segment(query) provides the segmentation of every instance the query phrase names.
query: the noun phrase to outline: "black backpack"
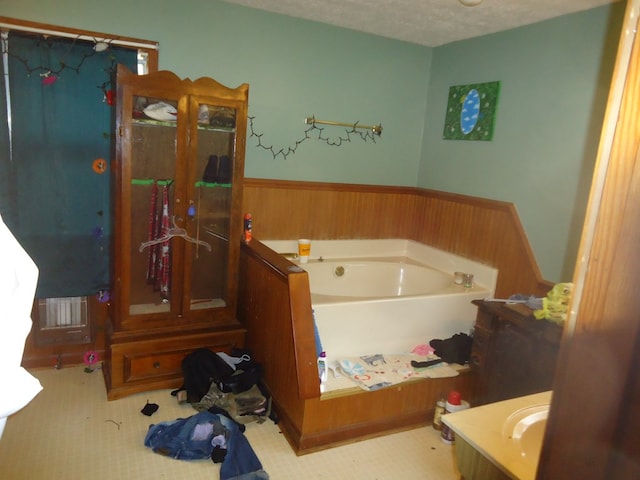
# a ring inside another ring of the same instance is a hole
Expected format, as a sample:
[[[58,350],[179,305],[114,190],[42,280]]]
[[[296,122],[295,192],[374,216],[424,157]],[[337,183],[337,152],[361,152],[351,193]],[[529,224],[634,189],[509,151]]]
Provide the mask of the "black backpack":
[[[248,390],[260,380],[261,372],[261,366],[251,360],[245,360],[237,365],[235,370],[217,354],[206,348],[200,348],[186,356],[182,362],[184,382],[180,390],[187,390],[187,403],[195,403],[200,401],[209,391],[211,384],[214,383],[223,392],[239,393]],[[252,356],[245,350],[233,349],[230,355],[235,357]]]

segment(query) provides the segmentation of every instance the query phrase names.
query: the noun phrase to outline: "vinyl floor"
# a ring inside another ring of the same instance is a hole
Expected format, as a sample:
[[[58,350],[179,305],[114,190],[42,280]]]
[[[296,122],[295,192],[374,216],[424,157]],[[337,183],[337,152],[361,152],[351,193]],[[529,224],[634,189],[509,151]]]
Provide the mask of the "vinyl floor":
[[[154,453],[143,445],[143,440],[150,424],[187,417],[197,412],[190,405],[178,405],[168,389],[133,395],[116,401],[107,401],[102,372],[85,373],[83,365],[58,369],[35,369],[31,371],[41,382],[44,388],[31,403],[8,419],[3,436],[0,440],[0,478],[10,480],[89,480],[112,479],[150,480],[169,479],[207,480],[218,479],[220,467],[209,460],[183,461],[167,458]],[[459,480],[452,447],[440,441],[439,433],[429,426],[357,442],[297,457],[275,423],[269,422],[248,424],[245,435],[272,480],[342,479],[355,480]],[[159,404],[159,410],[149,418],[140,412],[147,402]],[[10,389],[3,385],[3,394],[10,394]]]

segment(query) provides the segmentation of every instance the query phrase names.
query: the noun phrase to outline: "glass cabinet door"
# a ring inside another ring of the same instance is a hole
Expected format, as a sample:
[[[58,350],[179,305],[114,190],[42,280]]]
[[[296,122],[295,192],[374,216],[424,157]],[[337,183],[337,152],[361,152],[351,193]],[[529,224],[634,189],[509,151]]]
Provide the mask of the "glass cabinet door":
[[[176,181],[178,102],[174,100],[138,96],[134,96],[131,114],[130,156],[129,160],[130,178],[124,175],[124,181],[130,181],[131,198],[122,215],[130,214],[129,291],[129,314],[133,316],[171,311],[172,285],[172,261],[175,245],[171,240],[165,240],[175,226],[174,198]]]
[[[235,161],[236,111],[233,107],[197,103],[187,97],[182,99],[189,114],[178,118],[179,101],[139,96],[134,96],[131,123],[130,179],[131,183],[130,217],[129,315],[138,315],[171,312],[179,317],[188,310],[200,310],[227,306],[229,263],[229,240],[231,225],[233,178]],[[190,133],[183,136],[189,140],[180,143],[179,138],[182,131]]]
[[[168,71],[139,77],[125,70],[118,70],[118,82],[116,164],[116,235],[115,248],[117,315],[114,320],[116,330],[170,329],[179,324],[189,328],[201,328],[206,322],[224,325],[234,322],[241,227],[242,183],[248,85],[231,90],[212,79],[182,80]]]
[[[236,112],[234,108],[213,105],[205,103],[196,103],[193,109],[197,111],[196,141],[193,151],[191,179],[193,184],[189,185],[190,197],[188,201],[187,216],[191,235],[199,241],[192,244],[186,255],[191,268],[187,282],[189,287],[185,293],[184,308],[194,310],[226,306],[229,268],[229,247],[231,224],[233,177],[234,168]]]

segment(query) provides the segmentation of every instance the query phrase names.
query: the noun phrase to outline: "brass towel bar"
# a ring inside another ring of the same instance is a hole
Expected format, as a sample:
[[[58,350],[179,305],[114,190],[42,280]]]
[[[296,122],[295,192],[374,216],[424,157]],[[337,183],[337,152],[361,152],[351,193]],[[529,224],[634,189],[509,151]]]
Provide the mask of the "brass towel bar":
[[[312,125],[319,124],[337,126],[341,126],[363,129],[371,130],[373,134],[380,136],[383,128],[381,124],[375,125],[361,125],[357,122],[353,123],[348,123],[320,120],[316,119],[315,116],[305,117],[305,124],[310,124]]]

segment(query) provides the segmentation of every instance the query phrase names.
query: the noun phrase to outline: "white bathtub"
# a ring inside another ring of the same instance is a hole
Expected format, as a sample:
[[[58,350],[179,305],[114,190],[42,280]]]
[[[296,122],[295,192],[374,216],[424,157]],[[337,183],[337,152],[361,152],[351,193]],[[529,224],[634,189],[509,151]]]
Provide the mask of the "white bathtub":
[[[317,303],[326,303],[327,297],[340,297],[344,301],[362,300],[372,298],[385,298],[422,295],[426,295],[445,291],[451,285],[452,279],[451,275],[419,264],[410,263],[404,258],[375,258],[369,258],[315,261],[301,266],[309,273],[310,289],[316,297]]]
[[[310,288],[315,318],[322,345],[330,362],[349,357],[378,353],[407,353],[420,344],[428,344],[431,339],[445,339],[456,333],[469,333],[475,321],[476,309],[470,302],[474,299],[493,297],[498,272],[494,268],[409,240],[329,240],[312,242],[309,264],[300,264],[309,274]],[[296,252],[296,241],[263,241],[267,245],[278,253]],[[473,288],[466,288],[453,282],[453,273],[460,271],[474,274]]]

